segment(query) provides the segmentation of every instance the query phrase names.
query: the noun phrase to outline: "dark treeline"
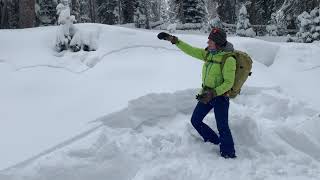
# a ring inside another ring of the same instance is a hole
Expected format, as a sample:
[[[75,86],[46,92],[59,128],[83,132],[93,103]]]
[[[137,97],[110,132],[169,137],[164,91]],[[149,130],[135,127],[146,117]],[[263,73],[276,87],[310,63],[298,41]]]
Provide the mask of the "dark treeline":
[[[278,19],[282,19],[287,22],[288,26],[296,27],[296,17],[304,11],[310,12],[313,8],[319,6],[320,0],[69,0],[71,10],[71,14],[74,14],[78,23],[87,22],[109,24],[119,24],[134,23],[136,27],[143,28],[151,28],[160,22],[178,22],[183,24],[188,23],[207,23],[212,19],[218,15],[224,23],[236,24],[240,8],[245,5],[248,12],[251,24],[256,25],[266,25],[270,21],[272,13],[276,13]],[[0,28],[22,28],[51,25],[55,25],[57,22],[56,7],[60,0],[0,0]]]

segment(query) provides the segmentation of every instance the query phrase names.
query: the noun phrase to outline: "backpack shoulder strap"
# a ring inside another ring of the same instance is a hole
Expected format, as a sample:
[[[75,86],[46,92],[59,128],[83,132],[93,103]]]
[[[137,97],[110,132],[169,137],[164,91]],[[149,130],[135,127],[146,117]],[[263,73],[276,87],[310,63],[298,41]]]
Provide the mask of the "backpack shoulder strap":
[[[236,52],[229,52],[224,55],[223,56],[221,61],[222,67],[223,67],[226,61],[229,57],[234,57],[236,60]]]

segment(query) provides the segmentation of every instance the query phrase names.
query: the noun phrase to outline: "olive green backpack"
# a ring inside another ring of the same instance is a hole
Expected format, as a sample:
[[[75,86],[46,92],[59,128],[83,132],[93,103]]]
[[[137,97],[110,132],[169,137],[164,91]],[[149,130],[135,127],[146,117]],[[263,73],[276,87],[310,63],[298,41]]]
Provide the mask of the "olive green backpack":
[[[236,66],[235,81],[233,86],[229,92],[228,90],[229,97],[231,98],[235,98],[239,93],[240,95],[241,88],[246,80],[247,80],[248,76],[251,76],[252,72],[251,73],[252,65],[253,61],[247,53],[241,51],[235,50],[235,51],[228,53],[224,55],[221,62],[223,68],[225,62],[227,58],[231,56],[235,58],[236,60]]]

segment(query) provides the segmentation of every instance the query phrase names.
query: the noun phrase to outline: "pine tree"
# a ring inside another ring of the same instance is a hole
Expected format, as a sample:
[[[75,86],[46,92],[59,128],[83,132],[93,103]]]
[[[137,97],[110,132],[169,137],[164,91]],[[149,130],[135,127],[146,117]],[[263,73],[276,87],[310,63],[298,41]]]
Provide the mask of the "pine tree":
[[[57,4],[52,0],[41,0],[39,4],[40,8],[39,14],[40,24],[43,25],[51,25],[55,24],[57,20],[56,17],[56,8]]]
[[[136,27],[139,28],[143,28],[150,29],[150,1],[146,0],[137,0],[135,5],[134,22]]]
[[[19,1],[17,0],[4,0],[2,5],[1,16],[1,21],[0,28],[18,28],[19,26]]]
[[[182,3],[183,0],[169,0],[168,2],[169,8],[168,13],[169,17],[169,21],[172,23],[177,22],[183,22],[184,20],[183,14]]]
[[[166,22],[169,20],[168,9],[168,4],[166,0],[160,0],[160,20]]]
[[[80,4],[79,0],[72,0],[71,3],[72,1],[71,6],[71,14],[75,16],[77,22],[80,22]]]
[[[87,0],[80,0],[79,3],[80,6],[78,7],[80,8],[79,13],[80,11],[79,17],[80,15],[79,19],[79,22],[83,23],[92,22],[92,20],[90,14],[90,8],[89,1]]]
[[[126,24],[127,23],[133,23],[134,19],[135,6],[136,0],[123,0],[122,15],[122,23]]]
[[[313,20],[313,23],[311,27],[311,31],[313,40],[320,40],[320,7],[317,7],[311,11],[310,14]]]
[[[184,0],[183,2],[182,0],[183,15],[184,17],[182,23],[203,23],[207,22],[208,17],[208,13],[206,9],[206,6],[204,0]]]
[[[98,6],[97,12],[98,22],[100,23],[113,25],[119,23],[119,16],[118,4],[118,0],[97,0],[97,8]]]
[[[236,5],[236,1],[232,0],[218,0],[218,6],[217,11],[219,16],[222,21],[228,23],[232,24],[236,22],[236,11],[235,13]]]
[[[208,19],[212,20],[216,17],[218,17],[217,8],[218,4],[217,0],[206,0],[207,7],[208,11]]]
[[[245,6],[243,5],[241,9],[240,10],[237,25],[236,34],[240,36],[249,37],[253,37],[255,36],[255,32],[254,31],[251,27],[251,25],[249,21],[249,17]]]
[[[271,18],[271,20],[269,21],[267,26],[266,27],[267,33],[272,36],[277,36],[279,35],[277,23],[276,18],[276,14],[274,13],[272,13]]]
[[[313,42],[313,38],[312,36],[311,29],[313,24],[313,20],[311,16],[308,12],[304,11],[303,13],[298,16],[298,20],[300,23],[300,27],[299,31],[296,35],[298,39],[298,42],[309,43]]]

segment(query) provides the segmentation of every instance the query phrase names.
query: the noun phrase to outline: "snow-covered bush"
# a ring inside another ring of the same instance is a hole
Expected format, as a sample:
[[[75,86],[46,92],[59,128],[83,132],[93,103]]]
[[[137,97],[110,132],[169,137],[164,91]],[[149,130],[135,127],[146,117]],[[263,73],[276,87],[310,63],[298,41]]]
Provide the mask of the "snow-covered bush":
[[[318,7],[309,12],[311,13],[309,14],[308,12],[304,12],[297,17],[299,24],[299,31],[296,35],[296,42],[308,43],[312,43],[313,41],[320,40],[320,8]]]
[[[212,19],[209,23],[211,28],[223,28],[223,25],[221,20],[217,15],[216,17]]]
[[[69,40],[70,40],[67,35],[66,37],[65,34],[64,30],[63,25],[59,25],[57,29],[56,35],[55,46],[55,50],[58,52],[62,52],[60,51],[67,50],[68,48]]]
[[[287,17],[284,13],[283,11],[277,11],[275,14],[276,23],[278,30],[278,35],[282,35],[285,34],[285,33],[287,29],[288,24]]]
[[[97,36],[95,35],[90,34],[90,33],[83,37],[79,30],[77,29],[73,23],[76,22],[75,17],[76,16],[70,15],[70,9],[68,0],[62,0],[58,5],[56,8],[57,12],[57,15],[59,15],[58,22],[59,25],[57,30],[55,46],[55,50],[59,52],[65,50],[69,48],[73,51],[76,52],[81,50],[81,46],[85,51],[92,51],[97,49]]]
[[[276,15],[277,14],[273,13],[271,15],[271,20],[270,20],[268,25],[266,26],[266,30],[269,35],[274,36],[278,36],[279,34],[278,26],[277,23],[276,19]]]
[[[169,24],[167,28],[167,30],[171,33],[175,33],[176,32],[177,24],[175,23],[171,24]]]
[[[99,36],[98,32],[94,31],[89,31],[87,32],[83,32],[81,37],[82,41],[80,42],[82,42],[83,50],[86,51],[93,51],[97,50],[98,46],[98,34]]]
[[[320,40],[320,9],[319,7],[314,9],[310,12],[310,14],[313,20],[313,23],[311,28],[312,38],[315,40]]]
[[[289,34],[288,33],[286,40],[286,42],[296,42],[297,40],[297,38],[295,37],[293,37]]]
[[[298,16],[298,20],[300,24],[300,28],[298,33],[296,34],[298,42],[309,43],[313,42],[313,39],[311,31],[312,26],[313,22],[312,18],[310,14],[304,11],[303,13]]]
[[[82,42],[81,37],[81,35],[79,31],[76,31],[72,38],[70,42],[70,49],[74,52],[80,51],[81,49]]]
[[[236,33],[239,36],[250,37],[254,37],[256,34],[254,30],[253,30],[249,21],[249,18],[246,7],[245,8],[244,4],[240,10],[237,24]]]

